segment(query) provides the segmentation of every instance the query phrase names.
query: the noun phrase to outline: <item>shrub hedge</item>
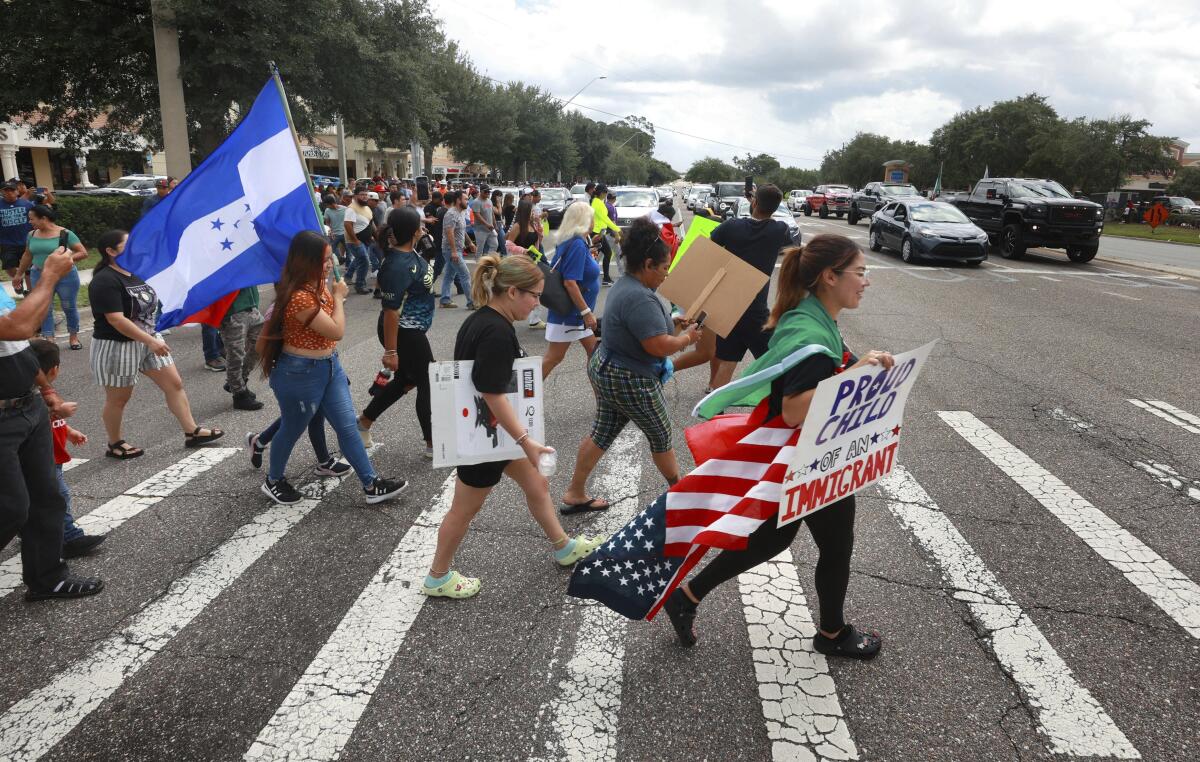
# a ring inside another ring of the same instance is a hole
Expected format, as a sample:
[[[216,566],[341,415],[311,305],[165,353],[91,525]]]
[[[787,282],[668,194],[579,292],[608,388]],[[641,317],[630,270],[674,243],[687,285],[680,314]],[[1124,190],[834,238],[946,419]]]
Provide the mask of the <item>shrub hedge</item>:
[[[144,198],[135,196],[64,196],[56,199],[56,207],[58,214],[57,224],[74,231],[86,247],[94,248],[96,240],[103,232],[115,228],[130,230],[139,217]]]

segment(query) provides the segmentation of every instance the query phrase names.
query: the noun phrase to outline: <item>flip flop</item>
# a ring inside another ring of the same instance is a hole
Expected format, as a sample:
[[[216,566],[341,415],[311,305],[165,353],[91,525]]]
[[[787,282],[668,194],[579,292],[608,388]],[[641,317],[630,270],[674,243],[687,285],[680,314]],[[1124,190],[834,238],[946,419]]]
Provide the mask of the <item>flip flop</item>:
[[[579,503],[563,503],[560,513],[564,515],[571,515],[589,512],[597,512],[606,510],[611,507],[610,503],[594,498],[589,498],[587,501]]]

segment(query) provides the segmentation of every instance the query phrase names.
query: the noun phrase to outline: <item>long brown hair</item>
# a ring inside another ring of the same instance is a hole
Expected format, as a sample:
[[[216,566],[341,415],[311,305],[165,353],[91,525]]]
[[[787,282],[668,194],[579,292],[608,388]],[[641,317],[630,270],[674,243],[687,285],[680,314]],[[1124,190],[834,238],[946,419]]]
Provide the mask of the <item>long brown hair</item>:
[[[293,237],[280,279],[276,284],[275,299],[271,316],[262,330],[256,348],[260,358],[263,377],[269,377],[283,349],[283,326],[289,302],[297,291],[316,286],[319,310],[321,306],[321,289],[319,285],[323,278],[325,252],[329,247],[328,241],[322,236],[312,231],[305,230],[298,233]]]
[[[778,281],[776,299],[764,329],[773,329],[784,314],[793,309],[816,287],[822,274],[828,269],[838,270],[848,266],[859,253],[859,247],[850,238],[835,234],[821,234],[813,237],[806,245],[785,249]]]
[[[485,305],[495,295],[499,295],[511,287],[532,291],[543,279],[542,272],[529,256],[510,256],[502,258],[493,254],[480,258],[474,271],[471,292],[472,300],[479,305]]]
[[[520,200],[517,206],[515,221],[518,229],[518,236],[524,235],[532,231],[531,220],[533,204],[530,198],[527,196]]]

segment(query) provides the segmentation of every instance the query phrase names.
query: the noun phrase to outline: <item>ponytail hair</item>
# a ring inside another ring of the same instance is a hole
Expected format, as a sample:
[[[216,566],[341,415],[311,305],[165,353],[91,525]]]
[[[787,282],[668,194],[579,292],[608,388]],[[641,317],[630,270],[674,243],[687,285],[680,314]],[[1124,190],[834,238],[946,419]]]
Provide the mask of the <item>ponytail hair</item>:
[[[785,249],[777,286],[776,299],[764,329],[773,329],[785,313],[795,308],[809,293],[814,292],[823,273],[828,269],[839,270],[848,266],[860,252],[859,247],[850,238],[835,234],[821,234],[814,237],[806,244]]]
[[[100,235],[97,240],[97,248],[100,255],[100,260],[96,265],[93,272],[98,272],[102,269],[109,266],[113,263],[114,258],[109,252],[110,249],[115,249],[120,245],[122,240],[128,236],[127,231],[120,229],[111,229]]]
[[[503,258],[493,254],[480,258],[474,271],[471,291],[472,301],[479,306],[487,304],[493,296],[501,294],[511,287],[532,291],[543,279],[542,272],[534,261],[529,257],[521,255],[508,256]]]

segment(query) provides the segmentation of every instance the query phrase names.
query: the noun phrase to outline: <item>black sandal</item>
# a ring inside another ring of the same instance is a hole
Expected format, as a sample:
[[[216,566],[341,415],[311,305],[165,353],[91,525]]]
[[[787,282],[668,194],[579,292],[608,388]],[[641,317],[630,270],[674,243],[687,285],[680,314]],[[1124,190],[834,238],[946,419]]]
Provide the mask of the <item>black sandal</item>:
[[[105,588],[102,579],[94,577],[83,577],[71,575],[65,578],[51,589],[39,591],[28,588],[24,596],[26,601],[37,601],[51,599],[64,599],[85,597],[98,593]]]
[[[108,457],[120,460],[130,459],[142,456],[145,451],[141,448],[129,445],[125,440],[120,440],[108,444],[105,454]]]
[[[813,637],[813,645],[815,650],[827,656],[839,656],[847,658],[866,659],[871,659],[880,651],[882,644],[882,638],[878,633],[858,631],[853,625],[846,624],[836,638],[829,638],[818,631]]]
[[[185,433],[185,447],[192,448],[199,447],[221,438],[225,433],[222,429],[210,428],[208,434],[201,435],[200,432],[205,428],[198,425],[192,433]]]
[[[582,503],[564,503],[559,512],[563,515],[571,515],[589,512],[597,512],[607,510],[612,506],[606,501],[602,501],[597,498],[590,498]]]

